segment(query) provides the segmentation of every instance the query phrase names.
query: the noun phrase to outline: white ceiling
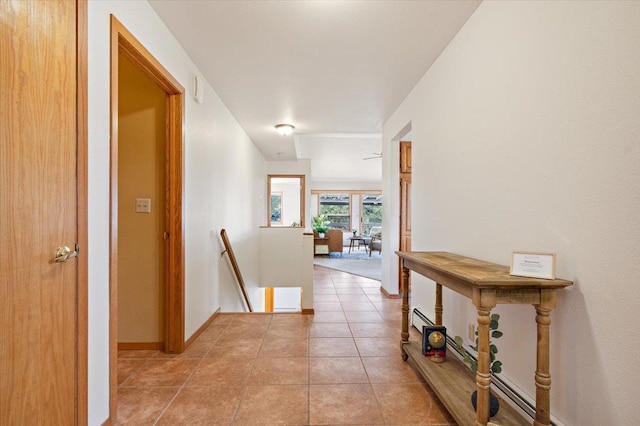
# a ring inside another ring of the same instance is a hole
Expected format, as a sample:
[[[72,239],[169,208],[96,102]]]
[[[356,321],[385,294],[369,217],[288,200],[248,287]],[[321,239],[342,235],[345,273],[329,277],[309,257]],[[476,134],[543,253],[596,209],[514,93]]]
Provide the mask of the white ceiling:
[[[150,0],[151,5],[185,49],[233,115],[268,160],[292,160],[319,152],[309,147],[314,141],[324,147],[323,151],[335,167],[337,149],[326,150],[327,144],[340,144],[348,162],[381,151],[366,145],[381,133],[382,126],[478,6],[480,0],[450,1],[230,1]],[[276,133],[274,124],[291,122],[296,128],[293,136],[284,137]],[[351,143],[365,149],[356,154],[345,147]],[[326,168],[320,161],[311,167]],[[301,152],[296,153],[294,137]],[[339,136],[331,143],[332,134]]]
[[[311,180],[317,182],[381,182],[382,178],[381,158],[373,158],[382,152],[382,140],[380,135],[336,134],[317,134],[315,135],[298,135],[294,136],[296,152],[299,158],[309,158],[311,163]]]

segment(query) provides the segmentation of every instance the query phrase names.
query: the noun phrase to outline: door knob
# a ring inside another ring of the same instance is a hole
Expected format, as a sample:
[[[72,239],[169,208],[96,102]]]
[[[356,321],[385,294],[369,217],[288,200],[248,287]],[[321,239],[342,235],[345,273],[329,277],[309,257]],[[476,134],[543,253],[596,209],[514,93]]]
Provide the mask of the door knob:
[[[54,261],[57,262],[64,262],[71,258],[79,256],[78,255],[78,247],[76,244],[76,250],[72,250],[67,246],[59,246],[55,253],[55,256]]]

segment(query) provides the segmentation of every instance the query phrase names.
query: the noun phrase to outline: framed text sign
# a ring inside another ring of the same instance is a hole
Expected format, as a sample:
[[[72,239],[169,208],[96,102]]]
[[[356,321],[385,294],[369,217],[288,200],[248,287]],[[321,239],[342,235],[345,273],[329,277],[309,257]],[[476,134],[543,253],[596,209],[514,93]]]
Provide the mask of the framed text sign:
[[[555,253],[534,252],[520,251],[514,251],[512,254],[512,258],[510,271],[510,275],[548,279],[555,279],[556,259]]]

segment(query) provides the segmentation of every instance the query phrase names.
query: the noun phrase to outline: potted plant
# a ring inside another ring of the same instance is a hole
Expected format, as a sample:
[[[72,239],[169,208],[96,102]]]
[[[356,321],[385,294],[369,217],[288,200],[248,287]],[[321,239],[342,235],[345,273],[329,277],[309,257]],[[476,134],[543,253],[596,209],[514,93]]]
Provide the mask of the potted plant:
[[[353,237],[357,237],[358,231],[357,229],[353,229],[352,231],[353,233]]]
[[[454,339],[458,351],[462,354],[464,363],[467,363],[473,372],[477,374],[478,362],[476,358],[471,357],[464,347],[462,337],[456,335]],[[490,373],[499,374],[502,370],[502,362],[497,359],[496,354],[499,352],[497,347],[490,339],[489,346],[490,368]],[[500,316],[497,314],[492,314],[489,326],[491,339],[498,339],[504,334],[498,330]],[[490,392],[490,417],[495,416],[499,409],[499,403],[497,398]],[[477,391],[474,391],[471,396],[471,401],[475,410],[477,405]],[[478,352],[478,332],[476,329],[475,334],[475,345],[471,349]]]
[[[329,222],[326,219],[325,215],[319,215],[321,216],[317,216],[313,217],[313,225],[314,229],[318,234],[319,238],[324,238],[325,234],[329,230],[328,226],[327,226]]]

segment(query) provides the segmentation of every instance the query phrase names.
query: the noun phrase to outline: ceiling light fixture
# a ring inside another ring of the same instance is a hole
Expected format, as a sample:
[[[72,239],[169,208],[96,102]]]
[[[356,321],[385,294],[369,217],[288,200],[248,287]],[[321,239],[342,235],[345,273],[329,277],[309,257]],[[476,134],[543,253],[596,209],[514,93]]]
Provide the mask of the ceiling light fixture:
[[[293,125],[289,124],[279,124],[275,126],[275,127],[278,132],[279,133],[284,136],[288,136],[288,135],[292,134],[293,130],[295,127]]]

